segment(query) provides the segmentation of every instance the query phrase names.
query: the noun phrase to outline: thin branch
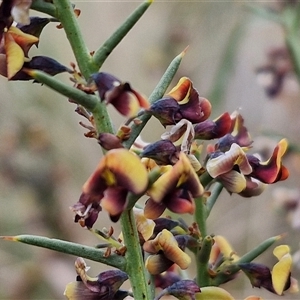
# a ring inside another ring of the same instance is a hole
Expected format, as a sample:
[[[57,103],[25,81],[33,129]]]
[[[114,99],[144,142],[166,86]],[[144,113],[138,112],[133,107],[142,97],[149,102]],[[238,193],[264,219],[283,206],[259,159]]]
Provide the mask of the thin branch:
[[[97,66],[99,70],[100,68],[106,59],[117,45],[119,44],[126,35],[142,16],[144,13],[148,8],[152,2],[152,0],[147,0],[138,7],[137,8],[125,21],[105,42],[95,53],[93,57],[93,61],[96,66]]]

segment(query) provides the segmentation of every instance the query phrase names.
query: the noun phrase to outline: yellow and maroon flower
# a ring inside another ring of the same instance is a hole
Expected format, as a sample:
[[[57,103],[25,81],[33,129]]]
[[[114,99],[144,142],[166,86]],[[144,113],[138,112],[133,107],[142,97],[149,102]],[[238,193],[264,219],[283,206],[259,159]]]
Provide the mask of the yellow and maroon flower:
[[[190,79],[186,77],[182,77],[179,81],[177,85],[167,94],[175,99],[180,105],[180,110],[182,117],[188,120],[193,123],[197,123],[201,122],[205,120],[210,116],[211,112],[211,106],[210,102],[206,99],[202,97],[200,97],[198,91],[193,87],[193,83]]]
[[[288,169],[282,164],[282,158],[285,153],[287,149],[288,144],[286,139],[282,139],[275,148],[272,155],[270,159],[265,162],[261,162],[258,158],[252,155],[248,155],[248,160],[253,170],[250,175],[250,176],[255,178],[259,180],[264,183],[270,184],[287,179],[289,175]]]
[[[164,167],[165,172],[155,181],[148,191],[148,195],[150,196],[145,206],[145,216],[148,218],[154,219],[160,216],[166,208],[176,213],[193,213],[195,208],[194,198],[203,195],[204,189],[198,177],[189,160],[185,154],[181,152],[179,155],[179,161],[173,166]]]
[[[282,295],[284,291],[290,288],[292,279],[291,274],[292,258],[290,254],[290,248],[286,245],[280,245],[274,249],[273,254],[277,257],[278,261],[273,267],[272,271],[266,266],[261,264],[255,263],[243,263],[238,265],[244,273],[248,276],[253,287],[263,287],[271,292],[275,294]]]
[[[18,72],[21,70],[28,54],[29,49],[33,44],[37,43],[39,39],[33,35],[27,34],[23,32],[19,29],[15,27],[11,27],[3,33],[3,46],[0,47],[0,75],[6,76],[10,79]]]
[[[252,168],[248,161],[246,154],[240,146],[234,143],[233,143],[228,151],[224,152],[216,152],[211,155],[206,164],[207,171],[212,178],[217,178],[217,180],[221,182],[228,191],[234,193],[239,193],[243,191],[246,187],[246,179],[244,175],[248,175],[252,172]]]
[[[172,265],[175,263],[182,269],[187,269],[191,262],[191,258],[182,250],[182,246],[180,247],[176,239],[170,231],[163,229],[153,240],[149,240],[144,243],[143,248],[145,251],[151,254],[147,259],[145,263],[147,268],[149,272],[153,275],[159,274],[165,271]]]
[[[123,115],[130,118],[137,115],[138,111],[142,108],[148,109],[149,105],[148,101],[140,94],[132,88],[128,82],[122,82],[114,76],[103,72],[98,72],[100,73],[93,74],[92,77],[97,87],[101,100],[107,104],[111,104]]]
[[[147,170],[136,155],[126,149],[113,149],[104,156],[99,163],[95,171],[86,182],[83,187],[83,191],[78,203],[72,207],[76,214],[75,221],[78,221],[83,226],[91,227],[91,223],[89,219],[90,215],[89,213],[93,206],[99,204],[108,211],[112,220],[117,221],[122,213],[126,208],[128,202],[127,197],[129,192],[138,195],[142,194],[147,189],[148,183],[148,177]],[[80,204],[85,209],[77,209]]]
[[[164,126],[176,124],[178,122],[182,119],[186,119],[194,124],[201,122],[205,120],[210,116],[211,110],[211,106],[210,102],[206,99],[199,96],[198,91],[194,88],[191,80],[186,77],[182,77],[178,83],[166,96],[152,104],[148,112],[155,116],[162,124]]]
[[[120,286],[129,278],[126,273],[122,271],[118,270],[112,270],[106,271],[101,273],[95,278],[88,276],[87,272],[88,268],[85,263],[83,259],[79,257],[75,263],[75,268],[78,275],[78,280],[74,282],[69,283],[66,287],[64,294],[68,299],[73,300],[79,300],[84,299],[88,300],[99,299],[108,300],[117,298],[117,295],[124,294],[126,297],[127,292],[123,291],[119,291]]]

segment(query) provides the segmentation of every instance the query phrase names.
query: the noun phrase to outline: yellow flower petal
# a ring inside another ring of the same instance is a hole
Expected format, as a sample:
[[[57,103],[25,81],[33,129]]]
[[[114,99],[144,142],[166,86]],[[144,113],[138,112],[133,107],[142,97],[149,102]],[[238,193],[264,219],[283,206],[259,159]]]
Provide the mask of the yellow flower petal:
[[[155,222],[152,220],[148,219],[145,217],[142,209],[139,209],[134,207],[133,209],[136,220],[137,227],[138,231],[143,237],[145,241],[149,240],[149,239],[153,234],[153,233],[155,226]]]
[[[5,48],[7,65],[7,75],[8,79],[11,79],[22,67],[24,63],[24,53],[22,49],[15,41],[10,33],[6,32],[4,35],[5,44]]]
[[[277,246],[273,251],[274,256],[279,260],[285,255],[289,253],[290,253],[290,249],[288,245],[279,245],[281,246]]]
[[[286,245],[283,245],[276,247],[273,252],[275,256],[279,259],[279,262],[275,264],[272,270],[272,281],[275,292],[279,295],[283,295],[282,294],[284,290],[290,274],[292,263],[292,258],[289,252],[290,248]]]
[[[239,258],[239,256],[235,254],[235,253],[232,247],[228,241],[222,236],[221,235],[217,235],[213,237],[215,242],[218,246],[225,259],[229,259],[233,262],[237,261]]]
[[[201,288],[201,292],[195,294],[196,298],[196,300],[234,300],[234,298],[225,290],[221,288],[217,287],[210,286],[208,287],[203,287]]]

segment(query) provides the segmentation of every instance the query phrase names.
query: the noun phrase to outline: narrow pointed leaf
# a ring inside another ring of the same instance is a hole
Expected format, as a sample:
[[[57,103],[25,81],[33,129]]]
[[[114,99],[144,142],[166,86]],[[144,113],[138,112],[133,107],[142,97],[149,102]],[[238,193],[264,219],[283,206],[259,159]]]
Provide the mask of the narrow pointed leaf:
[[[152,3],[152,0],[148,0],[144,2],[143,2],[125,21],[110,37],[96,52],[93,57],[93,60],[99,69],[100,68],[106,59],[113,50],[121,41],[131,29],[137,22]]]
[[[111,254],[110,256],[106,257],[106,252],[102,250],[87,246],[75,243],[57,239],[52,239],[45,237],[30,235],[19,235],[17,236],[2,236],[1,239],[11,241],[19,242],[52,250],[64,253],[82,257],[88,259],[106,264],[120,269],[125,271],[126,263],[126,259],[123,257],[115,254]]]
[[[283,237],[283,235],[279,235],[270,238],[264,241],[260,244],[251,250],[247,253],[242,256],[237,262],[238,263],[245,263],[250,262],[260,255],[264,252],[277,241]]]
[[[48,86],[49,87],[53,89],[59,93],[71,99],[78,104],[82,105],[83,106],[90,111],[93,111],[99,102],[97,97],[93,95],[87,94],[80,90],[65,84],[60,81],[57,80],[44,72],[36,70],[27,70],[26,72],[33,78],[37,81]]]

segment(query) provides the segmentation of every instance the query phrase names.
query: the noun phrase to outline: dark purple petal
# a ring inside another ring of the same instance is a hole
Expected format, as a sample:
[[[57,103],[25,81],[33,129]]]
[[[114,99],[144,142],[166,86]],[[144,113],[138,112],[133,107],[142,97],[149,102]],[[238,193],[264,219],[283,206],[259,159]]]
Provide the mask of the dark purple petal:
[[[49,23],[50,23],[50,19],[48,18],[34,17],[30,17],[30,24],[28,25],[17,24],[17,26],[16,27],[23,31],[25,33],[30,34],[39,38],[40,35],[45,26]],[[38,42],[36,44],[38,47]]]
[[[171,125],[175,124],[182,119],[182,116],[180,112],[180,106],[176,100],[174,98],[170,97],[166,97],[159,100],[152,104],[149,110],[150,113],[160,121],[163,126]]]
[[[167,140],[162,140],[155,142],[146,146],[143,151],[140,155],[141,157],[145,157],[153,159],[159,165],[164,165],[173,164],[179,159],[176,159],[176,152],[178,151],[174,144],[171,141]]]
[[[100,97],[102,101],[105,99],[105,93],[120,85],[121,83],[121,81],[119,79],[112,75],[107,73],[101,72],[100,73],[96,73],[91,76],[91,77],[94,81],[97,87],[99,94]]]

